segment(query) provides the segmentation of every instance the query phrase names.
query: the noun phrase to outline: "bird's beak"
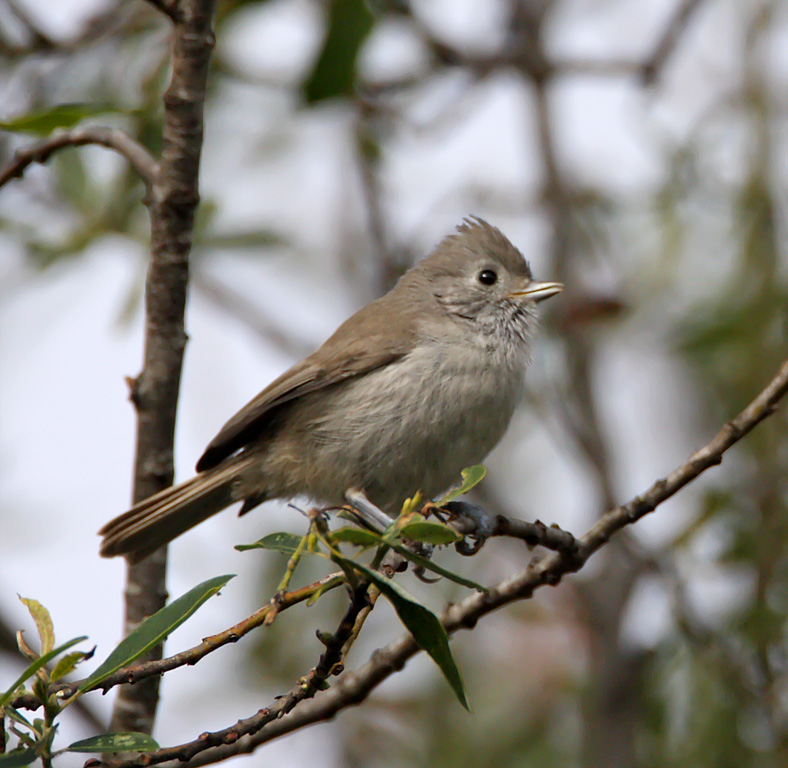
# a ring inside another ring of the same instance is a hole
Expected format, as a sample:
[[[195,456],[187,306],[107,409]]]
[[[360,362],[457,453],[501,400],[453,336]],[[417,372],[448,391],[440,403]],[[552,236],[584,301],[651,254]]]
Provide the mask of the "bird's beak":
[[[531,281],[524,290],[512,292],[508,297],[514,297],[533,302],[538,303],[559,293],[564,289],[564,284],[557,282],[541,282]]]

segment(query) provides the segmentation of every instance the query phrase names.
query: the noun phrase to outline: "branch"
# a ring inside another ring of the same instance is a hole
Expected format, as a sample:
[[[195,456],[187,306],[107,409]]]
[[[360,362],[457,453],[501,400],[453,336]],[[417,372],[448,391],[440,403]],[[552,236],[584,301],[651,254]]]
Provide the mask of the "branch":
[[[208,65],[214,42],[212,26],[216,0],[180,0],[173,30],[172,77],[163,98],[164,106],[161,159],[151,194],[151,256],[145,287],[146,317],[144,360],[141,374],[131,383],[131,398],[137,413],[137,431],[133,501],[140,501],[170,485],[174,477],[173,448],[176,411],[186,338],[184,316],[189,270],[188,264],[195,212],[199,200],[198,186]],[[144,560],[127,567],[125,629],[127,634],[165,604],[166,548],[162,548]],[[151,733],[157,704],[159,678],[149,678],[139,686],[121,686],[113,711],[111,730]],[[162,657],[161,645],[151,651],[148,659]]]
[[[557,552],[538,562],[532,563],[522,572],[501,582],[486,593],[476,593],[448,608],[443,618],[444,627],[451,634],[462,628],[471,628],[485,615],[515,601],[530,598],[535,590],[545,585],[557,585],[566,574],[577,570],[618,531],[640,519],[676,493],[710,467],[721,463],[723,454],[757,425],[775,411],[777,404],[788,392],[788,359],[761,393],[735,418],[726,424],[712,440],[666,477],[657,481],[644,493],[609,511],[580,539],[576,552]],[[188,768],[215,763],[234,755],[251,753],[259,745],[314,723],[328,720],[347,707],[361,703],[371,691],[392,674],[400,670],[420,649],[410,635],[405,635],[378,651],[357,671],[345,673],[332,687],[318,698],[301,704],[290,716],[273,721],[253,736],[209,750],[184,764]]]
[[[185,763],[200,753],[227,746],[231,746],[246,735],[255,734],[268,724],[279,720],[294,709],[299,703],[314,696],[318,691],[326,689],[329,677],[342,673],[343,650],[346,644],[352,641],[357,621],[369,606],[369,583],[361,582],[351,590],[351,602],[335,633],[331,635],[321,633],[317,636],[326,647],[316,666],[286,694],[278,697],[273,705],[260,710],[253,716],[237,721],[234,725],[216,732],[207,732],[200,735],[196,740],[174,747],[143,754],[133,759],[115,764],[117,768],[146,768],[151,765],[174,760]]]
[[[275,605],[271,601],[246,618],[227,629],[205,638],[197,645],[166,658],[156,659],[122,668],[103,680],[99,688],[104,693],[120,684],[134,684],[151,677],[158,676],[184,666],[194,666],[206,656],[224,646],[238,642],[242,637],[261,625],[266,625],[266,620]],[[327,575],[308,585],[279,596],[275,602],[277,614],[308,599],[319,591],[323,593],[336,588],[345,582],[345,574],[339,571]],[[19,709],[37,710],[41,705],[39,698],[30,693],[23,693],[12,700],[12,706]],[[61,699],[66,699],[75,694],[87,678],[53,686],[50,690],[57,693]]]
[[[643,84],[647,86],[653,85],[676,46],[692,15],[700,5],[703,0],[684,0],[681,4],[660,38],[651,55],[642,65],[640,74]]]
[[[168,17],[176,24],[179,20],[178,18],[179,8],[178,0],[147,0],[147,2]]]
[[[33,163],[46,163],[54,152],[69,147],[89,145],[99,145],[112,149],[124,157],[145,183],[149,193],[155,180],[158,168],[155,160],[146,149],[125,132],[117,128],[94,127],[81,127],[68,130],[58,130],[46,139],[16,151],[13,161],[0,174],[0,188],[16,177],[21,177],[26,168]]]
[[[150,677],[159,676],[176,668],[195,665],[203,658],[227,644],[232,644],[256,628],[265,624],[274,604],[269,602],[245,619],[226,630],[205,638],[196,646],[163,659],[155,660],[122,669],[105,679],[100,687],[104,692],[121,683],[133,684]],[[317,591],[326,592],[339,586],[346,580],[343,572],[334,572],[311,584],[280,596],[276,603],[277,614],[312,597]],[[79,686],[79,682],[72,684],[75,691]],[[64,696],[71,695],[65,692]]]

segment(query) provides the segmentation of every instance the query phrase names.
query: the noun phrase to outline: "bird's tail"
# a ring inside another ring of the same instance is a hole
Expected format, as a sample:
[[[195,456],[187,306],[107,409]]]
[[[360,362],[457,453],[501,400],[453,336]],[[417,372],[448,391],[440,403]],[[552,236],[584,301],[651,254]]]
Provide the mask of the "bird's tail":
[[[183,533],[241,498],[237,491],[238,481],[248,467],[246,461],[236,459],[222,466],[201,473],[189,480],[166,489],[140,502],[108,523],[98,532],[103,538],[99,553],[105,557],[126,555],[131,562],[137,562]]]

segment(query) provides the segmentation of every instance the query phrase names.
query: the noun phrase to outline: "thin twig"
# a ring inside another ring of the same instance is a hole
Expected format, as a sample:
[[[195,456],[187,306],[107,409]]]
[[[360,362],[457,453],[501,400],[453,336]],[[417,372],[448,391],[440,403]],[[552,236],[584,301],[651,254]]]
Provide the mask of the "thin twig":
[[[65,148],[88,145],[99,145],[114,150],[124,157],[145,183],[149,193],[157,174],[157,164],[155,160],[145,148],[125,132],[117,128],[95,127],[80,127],[67,130],[58,130],[44,140],[17,150],[11,163],[0,172],[0,188],[14,178],[20,177],[28,166],[34,163],[46,163],[53,153]]]
[[[653,85],[671,55],[675,49],[681,36],[686,29],[691,17],[704,0],[683,0],[655,46],[654,51],[642,65],[640,74],[643,84],[647,86]]]

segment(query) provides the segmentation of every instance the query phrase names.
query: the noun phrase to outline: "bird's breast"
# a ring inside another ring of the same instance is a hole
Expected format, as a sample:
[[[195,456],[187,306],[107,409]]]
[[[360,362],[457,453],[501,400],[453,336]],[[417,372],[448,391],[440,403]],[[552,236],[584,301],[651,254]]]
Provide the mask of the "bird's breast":
[[[302,458],[316,466],[332,466],[331,484],[364,488],[372,500],[388,511],[397,511],[403,499],[420,489],[432,497],[454,483],[464,467],[480,462],[499,441],[507,427],[522,390],[525,362],[524,356],[491,353],[484,344],[467,346],[431,341],[418,346],[405,357],[358,378],[334,387],[330,396],[322,399],[320,410],[309,415],[310,450]],[[316,477],[314,483],[327,482]],[[314,495],[327,496],[318,490]]]

